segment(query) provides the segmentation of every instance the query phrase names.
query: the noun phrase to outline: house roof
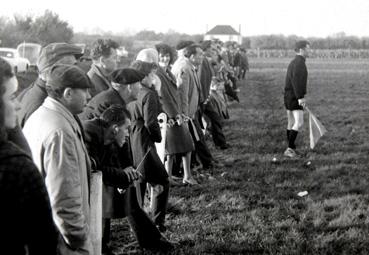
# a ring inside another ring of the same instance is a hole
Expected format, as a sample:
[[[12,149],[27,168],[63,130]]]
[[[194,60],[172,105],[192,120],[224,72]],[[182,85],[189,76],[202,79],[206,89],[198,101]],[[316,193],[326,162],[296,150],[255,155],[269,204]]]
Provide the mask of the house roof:
[[[239,33],[232,27],[228,25],[217,25],[206,33],[207,35],[211,34],[212,35],[239,35]]]

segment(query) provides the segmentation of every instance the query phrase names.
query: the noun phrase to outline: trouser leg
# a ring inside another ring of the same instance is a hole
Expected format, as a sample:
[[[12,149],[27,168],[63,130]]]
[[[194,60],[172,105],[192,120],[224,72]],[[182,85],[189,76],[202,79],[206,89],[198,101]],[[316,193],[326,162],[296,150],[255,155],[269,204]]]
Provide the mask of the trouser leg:
[[[143,210],[139,205],[137,199],[136,191],[134,187],[126,192],[130,192],[129,196],[131,209],[127,217],[129,223],[138,242],[141,247],[146,247],[151,246],[157,242],[161,237],[160,233],[153,222],[147,214]]]
[[[197,118],[193,120],[195,128],[199,137],[199,140],[197,141],[196,142],[194,138],[195,150],[195,152],[204,168],[208,167],[212,164],[213,158],[207,145],[205,141],[205,137],[204,136]],[[192,127],[190,124],[190,131],[193,136],[194,130],[192,130]]]
[[[109,247],[110,241],[110,237],[111,223],[111,219],[109,218],[103,218],[102,221],[102,250],[104,251]]]
[[[211,132],[214,143],[217,146],[222,146],[226,145],[226,139],[223,133],[222,128],[222,122],[221,118],[218,113],[214,111],[213,107],[210,106],[212,105],[206,105],[205,107],[204,114],[210,119],[211,123]]]
[[[146,186],[146,182],[150,184],[152,188],[150,191],[152,191],[151,198],[151,204],[150,213],[155,224],[164,224],[167,206],[169,195],[169,185],[168,174],[166,171],[164,166],[158,157],[155,156],[156,160],[154,161],[152,165],[148,166],[147,173],[145,176],[144,184],[141,185],[143,191]],[[145,185],[145,187],[142,186]]]
[[[152,207],[151,209],[152,219],[156,225],[164,224],[169,195],[169,183],[165,183],[167,184],[161,185],[157,184],[153,186]]]

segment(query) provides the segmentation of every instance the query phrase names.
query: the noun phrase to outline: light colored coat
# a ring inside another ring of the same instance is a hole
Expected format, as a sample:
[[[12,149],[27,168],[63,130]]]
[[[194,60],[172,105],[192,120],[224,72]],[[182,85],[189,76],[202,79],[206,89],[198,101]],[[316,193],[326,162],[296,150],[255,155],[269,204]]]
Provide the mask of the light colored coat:
[[[201,89],[199,79],[196,72],[195,68],[191,63],[186,57],[179,57],[173,65],[172,72],[176,79],[178,90],[179,100],[179,104],[180,112],[193,119],[198,108],[199,102],[199,97]]]
[[[85,147],[80,127],[76,120],[69,110],[57,101],[49,97],[47,97],[42,105],[30,116],[23,129],[24,134],[31,148],[33,159],[44,178],[50,199],[54,221],[62,237],[63,238],[59,238],[58,251],[61,255],[91,254],[91,244],[89,234],[89,183],[90,163],[87,151]]]

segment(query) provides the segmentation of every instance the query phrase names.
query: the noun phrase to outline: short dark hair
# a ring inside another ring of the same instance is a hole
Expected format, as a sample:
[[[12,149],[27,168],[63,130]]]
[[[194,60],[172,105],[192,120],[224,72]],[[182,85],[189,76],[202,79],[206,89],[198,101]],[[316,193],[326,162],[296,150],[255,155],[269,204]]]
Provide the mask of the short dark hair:
[[[188,40],[181,40],[181,42],[180,40],[176,46],[176,50],[180,50],[183,49],[192,44],[194,44],[194,41]]]
[[[196,44],[192,44],[188,46],[184,49],[184,56],[188,58],[192,56],[190,55],[194,55],[198,52],[197,51],[196,49],[199,48],[201,49],[200,45]]]
[[[210,48],[211,48],[212,44],[212,41],[210,40],[206,40],[202,42],[201,45],[202,50],[205,51]]]
[[[113,125],[120,125],[124,124],[126,120],[131,118],[129,111],[124,107],[121,105],[117,104],[113,104],[103,111],[99,118],[103,122],[105,127],[109,127]]]
[[[4,107],[3,96],[5,92],[5,88],[4,84],[10,79],[14,77],[15,75],[10,64],[4,59],[0,57],[0,141],[5,140],[6,138],[5,118],[5,112]]]
[[[109,39],[98,39],[93,45],[91,52],[91,55],[92,59],[96,60],[100,57],[109,57],[111,54],[111,49],[116,49],[120,46],[119,45],[116,41]]]
[[[295,44],[295,52],[299,52],[300,49],[303,49],[307,47],[307,45],[311,45],[310,44],[307,40],[299,40],[301,41],[297,41]]]
[[[169,54],[170,56],[170,65],[174,60],[174,55],[172,47],[167,44],[161,43],[156,45],[155,46],[155,47],[159,54],[164,54],[162,55]]]
[[[64,91],[65,91],[66,87],[62,88],[54,88],[54,87],[47,84],[46,84],[45,88],[48,95],[49,96],[54,99],[58,99],[62,98]]]

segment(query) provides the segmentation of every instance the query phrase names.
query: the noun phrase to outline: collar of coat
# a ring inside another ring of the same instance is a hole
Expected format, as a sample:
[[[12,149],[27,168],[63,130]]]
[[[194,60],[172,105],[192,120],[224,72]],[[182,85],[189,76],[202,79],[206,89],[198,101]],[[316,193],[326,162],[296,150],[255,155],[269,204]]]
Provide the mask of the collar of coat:
[[[44,102],[43,105],[44,107],[48,108],[48,109],[56,112],[63,116],[69,123],[72,126],[73,130],[81,136],[81,138],[83,138],[81,129],[74,116],[65,106],[58,101],[50,97],[47,97]]]
[[[305,63],[306,59],[304,56],[300,55],[299,56],[297,53],[296,58],[298,58],[304,61]]]

